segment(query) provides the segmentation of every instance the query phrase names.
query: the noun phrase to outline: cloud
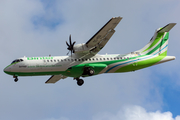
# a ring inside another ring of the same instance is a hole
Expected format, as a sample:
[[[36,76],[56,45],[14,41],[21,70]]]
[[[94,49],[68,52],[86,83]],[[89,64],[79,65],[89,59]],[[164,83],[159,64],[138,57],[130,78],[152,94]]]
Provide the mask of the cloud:
[[[132,105],[134,106],[127,106],[118,111],[117,114],[107,113],[101,113],[95,116],[94,116],[92,120],[180,120],[180,116],[176,116],[175,118],[172,117],[172,113],[170,112],[159,112],[161,111],[150,112],[146,111],[143,107]]]
[[[125,106],[120,109],[116,114],[108,112],[105,112],[94,115],[91,119],[88,120],[180,120],[180,115],[178,115],[173,118],[173,116],[171,112],[167,111],[168,112],[154,111],[155,112],[148,111],[142,107],[137,105],[127,105],[129,106]],[[54,119],[56,118],[42,119],[45,120],[71,120],[65,117],[60,117],[62,118],[58,118]]]

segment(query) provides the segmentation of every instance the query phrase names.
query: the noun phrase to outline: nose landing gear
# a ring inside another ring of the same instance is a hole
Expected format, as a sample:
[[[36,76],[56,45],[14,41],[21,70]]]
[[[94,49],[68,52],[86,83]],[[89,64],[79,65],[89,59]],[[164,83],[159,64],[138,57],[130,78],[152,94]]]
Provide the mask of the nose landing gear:
[[[15,76],[14,74],[13,78],[15,78],[14,81],[17,82],[18,80],[18,76]]]

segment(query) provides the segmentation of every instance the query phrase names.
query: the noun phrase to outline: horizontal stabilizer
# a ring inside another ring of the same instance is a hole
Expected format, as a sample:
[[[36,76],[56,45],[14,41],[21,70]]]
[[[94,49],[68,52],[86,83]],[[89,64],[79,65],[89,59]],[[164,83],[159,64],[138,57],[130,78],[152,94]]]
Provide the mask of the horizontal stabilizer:
[[[157,32],[157,33],[161,33],[168,32],[177,24],[175,23],[170,23],[158,31]]]

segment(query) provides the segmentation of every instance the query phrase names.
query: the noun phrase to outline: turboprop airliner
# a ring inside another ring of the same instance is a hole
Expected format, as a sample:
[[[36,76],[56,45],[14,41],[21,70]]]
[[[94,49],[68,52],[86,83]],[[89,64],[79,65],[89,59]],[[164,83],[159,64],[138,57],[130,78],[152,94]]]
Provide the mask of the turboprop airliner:
[[[35,57],[22,57],[14,60],[11,64],[4,68],[4,72],[8,74],[13,76],[15,82],[17,82],[19,76],[33,76],[52,75],[45,83],[55,83],[61,79],[64,79],[68,77],[72,77],[76,81],[79,86],[83,85],[84,80],[79,77],[88,77],[105,73],[115,73],[128,72],[137,70],[152,66],[158,64],[173,60],[175,59],[175,56],[167,56],[169,32],[177,23],[170,23],[163,27],[156,30],[153,36],[150,40],[148,44],[141,49],[127,54],[109,54],[101,55],[97,54],[106,44],[115,32],[115,28],[122,19],[122,17],[114,17],[109,20],[96,34],[85,43],[75,45],[75,42],[72,43],[70,34],[69,38],[69,42],[70,43],[66,42],[68,49],[71,54],[66,56],[57,56]]]

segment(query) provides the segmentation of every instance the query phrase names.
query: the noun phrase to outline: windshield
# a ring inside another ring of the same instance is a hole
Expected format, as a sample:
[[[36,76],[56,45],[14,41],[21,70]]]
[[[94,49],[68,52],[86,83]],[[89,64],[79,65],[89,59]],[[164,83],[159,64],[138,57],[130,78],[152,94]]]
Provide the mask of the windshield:
[[[22,59],[18,59],[14,60],[11,64],[15,63],[16,62],[20,62],[24,60]]]

